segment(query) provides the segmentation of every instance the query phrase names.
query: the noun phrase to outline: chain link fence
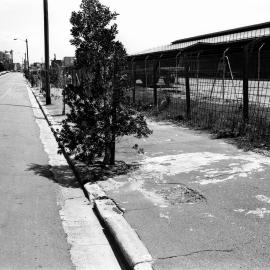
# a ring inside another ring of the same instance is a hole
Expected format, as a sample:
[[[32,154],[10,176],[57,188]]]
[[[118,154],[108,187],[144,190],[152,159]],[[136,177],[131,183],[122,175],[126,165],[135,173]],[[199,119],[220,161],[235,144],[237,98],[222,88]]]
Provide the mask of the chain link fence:
[[[195,126],[212,130],[216,132],[222,132],[230,136],[248,135],[253,140],[259,140],[268,141],[270,130],[270,23],[256,25],[230,30],[174,41],[170,45],[153,49],[128,57],[127,69],[122,72],[127,73],[127,84],[124,94],[129,103],[138,109],[151,112],[165,119],[183,120]],[[72,84],[76,86],[84,84],[84,89],[89,89],[87,84],[91,79],[91,75],[84,69],[55,67],[50,70],[51,84],[58,89],[64,89],[65,85]],[[33,83],[43,90],[45,72],[41,70],[34,76]]]
[[[174,42],[169,46],[148,51],[144,53],[130,56],[128,60],[128,96],[132,104],[140,107],[144,110],[151,110],[165,119],[185,120],[198,127],[210,129],[216,132],[224,131],[231,135],[247,134],[254,139],[268,140],[270,128],[270,23],[257,26],[246,27],[241,29],[226,31]]]

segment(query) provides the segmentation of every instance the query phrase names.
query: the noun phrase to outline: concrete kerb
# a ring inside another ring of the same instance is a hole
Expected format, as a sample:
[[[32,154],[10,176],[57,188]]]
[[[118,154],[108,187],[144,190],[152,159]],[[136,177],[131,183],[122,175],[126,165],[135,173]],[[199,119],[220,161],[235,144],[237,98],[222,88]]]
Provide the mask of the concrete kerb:
[[[131,269],[138,270],[152,270],[152,264],[153,260],[152,257],[136,233],[124,218],[123,213],[113,201],[107,197],[107,196],[97,183],[93,184],[88,183],[82,186],[85,195],[93,205],[104,224],[114,240]],[[45,118],[50,126],[53,133],[58,140],[56,130],[59,126],[50,115],[46,108],[34,91],[32,91],[43,113]],[[76,168],[76,167],[62,146],[63,153],[68,163],[72,169],[79,182],[82,183],[79,173]]]
[[[64,156],[73,172],[76,178],[79,182],[81,185],[83,191],[87,199],[89,199],[88,194],[86,190],[82,184],[82,181],[79,174],[74,165],[74,164],[67,153],[66,152],[64,148],[59,144],[58,137],[56,130],[59,126],[54,120],[52,116],[49,113],[47,109],[43,103],[32,89],[30,86],[27,86],[32,92],[42,112],[56,139],[62,150]]]
[[[0,72],[0,76],[4,75],[10,72],[8,71],[2,71],[4,72]]]
[[[151,264],[152,258],[148,251],[139,238],[135,231],[132,229],[123,216],[123,214],[111,199],[104,199],[102,200],[96,200],[94,206],[106,227],[108,228],[114,240],[117,244],[121,252],[125,257],[126,260],[129,265],[133,269],[143,263],[148,263],[148,269],[152,269]]]

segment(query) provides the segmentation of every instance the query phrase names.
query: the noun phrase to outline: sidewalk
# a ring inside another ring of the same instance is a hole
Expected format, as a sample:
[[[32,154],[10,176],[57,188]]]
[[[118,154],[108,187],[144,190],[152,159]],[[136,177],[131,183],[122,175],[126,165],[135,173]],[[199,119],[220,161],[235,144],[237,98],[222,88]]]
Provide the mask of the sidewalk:
[[[118,159],[139,162],[141,165],[139,169],[125,176],[121,176],[99,183],[105,192],[116,201],[125,212],[125,218],[137,232],[155,260],[154,269],[267,269],[270,265],[269,229],[270,213],[270,185],[269,181],[270,169],[270,159],[254,153],[244,152],[221,140],[214,140],[206,133],[195,131],[165,123],[149,122],[150,127],[154,130],[153,136],[141,141],[130,138],[123,138],[117,148]],[[136,143],[144,150],[144,154],[138,154],[131,147]]]
[[[164,122],[157,123],[149,121],[149,125],[154,131],[152,136],[146,139],[138,140],[131,137],[124,137],[117,145],[117,159],[133,164],[140,164],[139,168],[125,175],[110,178],[98,183],[106,193],[108,197],[112,198],[124,212],[124,217],[135,230],[150,252],[154,260],[153,268],[157,270],[188,269],[268,269],[270,265],[270,248],[269,244],[270,234],[269,226],[270,216],[270,183],[268,179],[270,174],[270,158],[265,157],[251,152],[245,152],[221,140],[214,140],[206,133],[191,130]],[[47,106],[48,111],[55,116],[56,122],[62,119],[56,112],[54,106]],[[133,147],[136,143],[143,150],[137,151]]]
[[[35,122],[35,118],[33,114],[34,108],[30,102],[25,84],[21,74],[10,73],[0,77],[0,149],[1,153],[0,160],[0,195],[1,199],[0,210],[0,269],[35,269],[40,268],[75,269],[69,255],[69,247],[64,233],[59,215],[59,210],[56,201],[56,193],[59,191],[57,183],[53,180],[49,170],[48,157],[39,138],[39,129]]]

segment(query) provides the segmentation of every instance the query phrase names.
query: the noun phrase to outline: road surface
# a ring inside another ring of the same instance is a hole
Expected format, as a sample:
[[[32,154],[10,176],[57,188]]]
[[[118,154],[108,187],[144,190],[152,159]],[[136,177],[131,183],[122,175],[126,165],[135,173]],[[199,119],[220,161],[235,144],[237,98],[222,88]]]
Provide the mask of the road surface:
[[[56,201],[56,193],[58,186],[53,180],[48,167],[48,157],[44,151],[43,146],[40,140],[39,128],[36,124],[24,81],[21,74],[15,74],[11,73],[0,77],[0,188],[1,208],[0,215],[0,269],[36,269],[40,268],[53,269],[75,269],[70,258],[69,249],[59,215],[59,211]]]

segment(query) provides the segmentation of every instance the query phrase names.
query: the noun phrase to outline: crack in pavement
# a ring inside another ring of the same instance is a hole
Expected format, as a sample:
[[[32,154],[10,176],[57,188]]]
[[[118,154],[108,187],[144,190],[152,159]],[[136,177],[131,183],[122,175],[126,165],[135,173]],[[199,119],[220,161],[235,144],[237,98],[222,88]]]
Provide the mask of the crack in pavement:
[[[126,213],[133,211],[140,211],[156,208],[158,208],[158,206],[151,206],[153,207],[140,208],[130,209],[123,211]]]
[[[185,254],[174,255],[165,257],[160,257],[156,259],[159,260],[163,260],[175,258],[180,257],[184,257],[191,256],[195,254],[206,252],[220,252],[229,253],[234,251],[235,250],[240,248],[240,246],[243,246],[251,243],[256,239],[254,238],[251,239],[245,242],[239,244],[233,248],[229,249],[208,249],[196,251]]]
[[[184,257],[191,256],[195,254],[206,252],[222,252],[229,253],[234,251],[234,249],[205,249],[207,250],[203,250],[195,251],[190,253],[184,254],[175,255],[164,257],[160,257],[156,259],[159,260],[163,260],[170,259],[178,257]]]
[[[77,199],[83,197],[81,196],[78,196],[74,197],[70,197],[65,200],[72,200]]]

